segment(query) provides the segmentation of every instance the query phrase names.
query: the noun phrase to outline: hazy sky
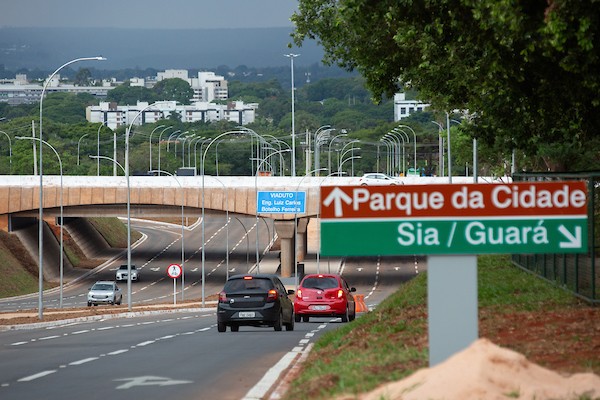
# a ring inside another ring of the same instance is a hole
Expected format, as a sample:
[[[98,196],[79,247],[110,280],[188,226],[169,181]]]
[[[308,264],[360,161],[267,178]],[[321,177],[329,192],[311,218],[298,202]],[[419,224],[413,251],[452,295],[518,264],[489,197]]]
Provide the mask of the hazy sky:
[[[0,27],[100,27],[170,29],[233,28],[286,27],[293,26],[289,18],[297,8],[298,0],[93,0],[0,0]]]

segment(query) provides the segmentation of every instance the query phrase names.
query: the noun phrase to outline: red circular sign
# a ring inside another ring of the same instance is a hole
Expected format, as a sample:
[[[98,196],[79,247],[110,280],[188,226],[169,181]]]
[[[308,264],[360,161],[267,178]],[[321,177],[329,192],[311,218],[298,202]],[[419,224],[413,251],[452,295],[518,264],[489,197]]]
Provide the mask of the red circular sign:
[[[168,276],[174,279],[178,278],[182,273],[182,267],[178,264],[172,264],[168,266],[167,272]]]

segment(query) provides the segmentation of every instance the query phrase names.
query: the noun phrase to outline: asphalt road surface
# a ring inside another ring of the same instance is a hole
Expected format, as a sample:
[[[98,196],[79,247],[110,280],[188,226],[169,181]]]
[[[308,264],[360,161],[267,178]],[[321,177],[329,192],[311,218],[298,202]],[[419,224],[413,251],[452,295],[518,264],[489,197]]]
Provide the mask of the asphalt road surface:
[[[310,322],[296,323],[293,331],[276,332],[271,328],[241,327],[239,332],[217,333],[215,309],[206,307],[190,311],[126,318],[113,318],[92,322],[77,322],[66,325],[0,332],[0,399],[146,399],[242,399],[261,398],[280,381],[278,365],[287,365],[281,361],[298,358],[323,333],[343,325],[338,318],[311,318]],[[385,257],[387,258],[324,259],[320,261],[320,271],[340,272],[363,296],[368,306],[373,307],[426,267],[422,260],[412,257]],[[137,226],[148,238],[132,252],[133,261],[140,269],[141,281],[133,284],[132,298],[135,305],[173,299],[173,281],[165,276],[168,263],[180,261],[180,235],[166,226],[144,225]],[[217,293],[224,283],[227,272],[222,251],[227,245],[223,239],[223,221],[206,222],[205,293]],[[196,299],[201,295],[198,251],[201,242],[198,230],[194,229],[185,235],[186,259],[185,298]],[[85,293],[91,282],[100,279],[114,279],[114,270],[123,260],[117,260],[93,275],[65,290],[65,305],[86,307]],[[254,241],[246,241],[246,233],[252,224],[249,218],[244,229],[235,230],[230,224],[231,247],[238,244],[229,261],[229,273],[246,272],[246,247],[253,249]],[[269,235],[266,228],[259,242],[266,247]],[[15,300],[2,302],[5,307],[21,307]],[[307,272],[313,272],[314,264],[309,264]],[[253,264],[251,250],[249,265]],[[255,238],[249,230],[249,239]],[[46,295],[48,301],[55,295]]]

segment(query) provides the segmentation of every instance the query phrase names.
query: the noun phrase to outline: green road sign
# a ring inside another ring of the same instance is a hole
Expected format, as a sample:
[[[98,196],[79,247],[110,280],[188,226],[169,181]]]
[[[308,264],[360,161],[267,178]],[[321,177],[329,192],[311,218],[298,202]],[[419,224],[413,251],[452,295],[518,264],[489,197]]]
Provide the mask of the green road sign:
[[[321,255],[326,256],[346,256],[436,254],[460,254],[523,253],[579,253],[587,251],[587,217],[561,217],[525,218],[501,218],[436,219],[414,219],[354,220],[334,219],[321,221]]]

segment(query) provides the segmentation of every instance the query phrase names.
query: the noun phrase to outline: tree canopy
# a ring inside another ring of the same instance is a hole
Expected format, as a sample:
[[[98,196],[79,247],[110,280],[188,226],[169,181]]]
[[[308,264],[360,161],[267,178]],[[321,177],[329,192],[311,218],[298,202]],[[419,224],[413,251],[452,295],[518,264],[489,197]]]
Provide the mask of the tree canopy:
[[[569,161],[600,146],[596,133],[600,123],[600,49],[598,41],[600,25],[600,3],[592,0],[553,0],[516,2],[508,0],[443,0],[426,2],[410,0],[300,0],[298,10],[292,18],[296,26],[294,41],[299,46],[307,38],[318,39],[325,51],[324,62],[360,72],[376,99],[413,88],[438,111],[468,110],[470,123],[463,126],[469,133],[493,146],[521,149],[527,155],[541,157],[549,170],[569,170]]]

